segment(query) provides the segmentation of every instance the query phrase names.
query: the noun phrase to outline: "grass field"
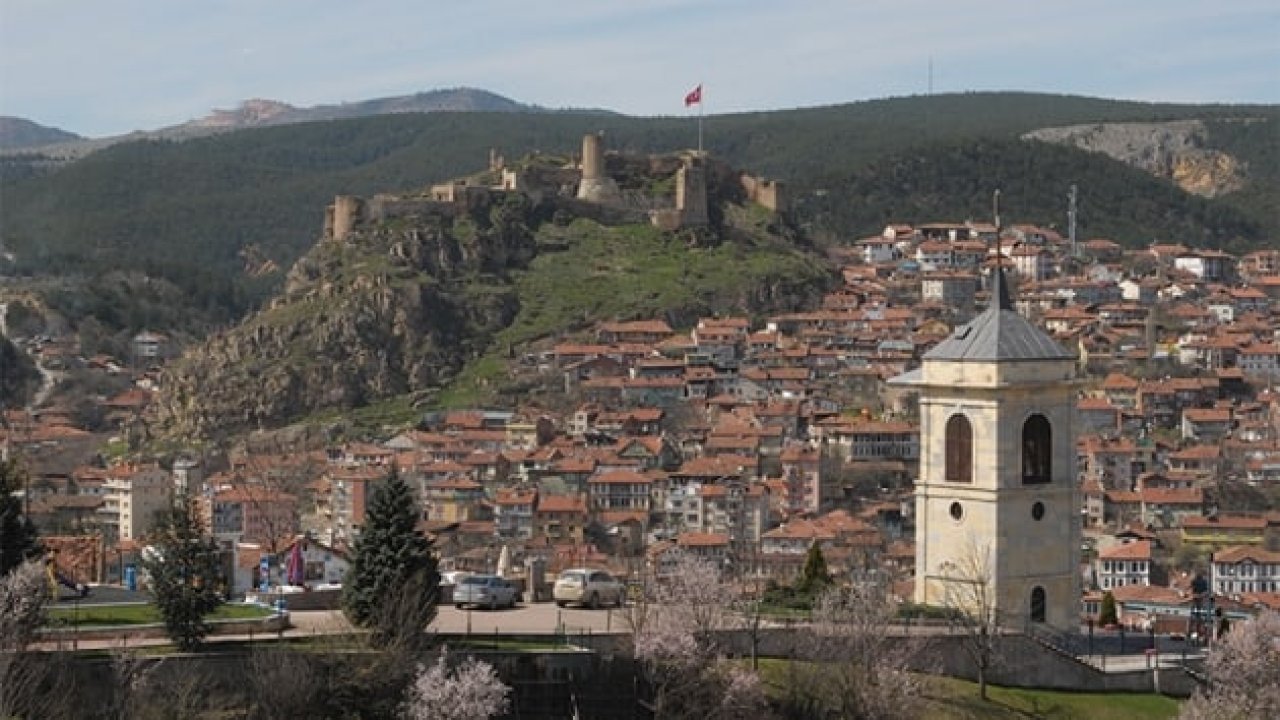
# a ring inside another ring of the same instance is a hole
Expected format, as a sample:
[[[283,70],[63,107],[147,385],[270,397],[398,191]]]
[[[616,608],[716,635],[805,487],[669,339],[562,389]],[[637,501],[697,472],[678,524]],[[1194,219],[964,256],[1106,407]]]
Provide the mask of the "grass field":
[[[1147,693],[1083,693],[988,686],[988,701],[980,698],[977,683],[940,676],[925,676],[921,695],[925,703],[918,717],[925,720],[1165,720],[1176,717],[1180,705],[1177,700],[1160,695]],[[760,672],[772,697],[780,697],[786,686],[787,660],[765,659],[760,661]]]
[[[1039,718],[1055,720],[1163,720],[1177,716],[1179,702],[1163,695],[1132,693],[1078,693],[988,686],[988,701],[980,700],[976,683],[951,678],[930,677],[923,696],[927,699],[927,708],[921,717],[944,720],[987,720]]]
[[[59,607],[50,609],[48,613],[48,624],[54,626],[125,626],[158,623],[162,622],[159,612],[155,606],[150,604],[130,604],[126,605],[85,605],[78,608]],[[226,620],[259,618],[268,616],[272,613],[271,609],[256,605],[234,604],[226,604],[218,607],[208,618],[212,620]]]

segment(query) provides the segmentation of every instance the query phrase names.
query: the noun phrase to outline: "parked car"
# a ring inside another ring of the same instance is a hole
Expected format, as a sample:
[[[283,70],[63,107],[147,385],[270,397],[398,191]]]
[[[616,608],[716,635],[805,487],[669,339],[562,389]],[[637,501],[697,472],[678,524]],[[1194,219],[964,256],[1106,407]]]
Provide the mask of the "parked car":
[[[462,579],[454,589],[453,601],[458,610],[468,605],[483,607],[493,610],[502,607],[514,607],[520,598],[518,588],[511,582],[495,575],[472,575]]]
[[[585,568],[576,568],[563,571],[554,584],[553,597],[558,606],[564,607],[570,603],[580,604],[585,607],[598,608],[605,604],[609,604],[620,607],[624,604],[626,591],[624,585],[605,571]]]

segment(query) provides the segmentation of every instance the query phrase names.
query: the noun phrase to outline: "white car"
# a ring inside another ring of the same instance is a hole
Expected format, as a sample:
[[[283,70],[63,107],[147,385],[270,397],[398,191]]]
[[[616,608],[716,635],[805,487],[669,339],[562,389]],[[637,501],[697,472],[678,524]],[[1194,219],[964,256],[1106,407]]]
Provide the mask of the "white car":
[[[452,601],[459,610],[470,604],[494,610],[500,607],[515,607],[519,599],[519,589],[511,582],[495,575],[472,575],[462,579],[454,590]]]
[[[571,602],[585,607],[598,608],[606,604],[621,607],[625,600],[625,586],[606,571],[586,568],[576,568],[563,571],[554,584],[553,597],[558,607],[564,607]]]

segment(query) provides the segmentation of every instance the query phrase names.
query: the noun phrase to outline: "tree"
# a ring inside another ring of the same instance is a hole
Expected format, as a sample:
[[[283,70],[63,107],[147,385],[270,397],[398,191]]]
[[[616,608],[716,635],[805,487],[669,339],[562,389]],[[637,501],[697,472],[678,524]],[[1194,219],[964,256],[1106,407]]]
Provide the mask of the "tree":
[[[217,543],[204,535],[204,529],[190,498],[184,495],[179,497],[170,509],[162,513],[157,525],[150,535],[150,546],[142,552],[141,565],[148,578],[154,601],[164,621],[168,635],[183,652],[197,649],[210,629],[204,618],[224,601],[218,590],[223,581]]]
[[[439,573],[431,544],[416,528],[420,515],[418,503],[412,491],[394,467],[389,476],[373,486],[366,513],[365,523],[355,543],[353,559],[344,584],[343,607],[348,618],[356,625],[373,629],[375,642],[385,645],[393,641],[418,642],[435,615],[438,598]]]
[[[815,597],[827,589],[832,584],[832,578],[828,570],[825,558],[817,541],[815,540],[808,551],[796,588],[797,592],[807,597]]]
[[[51,716],[44,713],[50,709],[50,688],[45,686],[50,676],[50,666],[44,660],[49,654],[24,654],[44,620],[44,604],[48,600],[49,588],[43,566],[40,562],[32,560],[23,563],[0,576],[0,718]]]
[[[877,582],[864,582],[845,588],[831,588],[817,599],[809,632],[799,650],[804,662],[792,677],[792,710],[812,713],[820,707],[826,716],[868,718],[906,718],[918,716],[920,710],[921,682],[909,669],[911,656],[915,651],[914,643],[892,636],[891,629],[897,609],[889,602],[885,587]]]
[[[1261,720],[1280,717],[1280,613],[1268,610],[1249,621],[1236,623],[1229,634],[1219,641],[1206,663],[1210,683],[1184,704],[1179,715],[1182,720],[1217,720],[1221,718],[1236,720]]]
[[[1118,619],[1116,602],[1112,592],[1106,591],[1102,597],[1099,615],[1099,624],[1105,626],[1118,624]]]
[[[987,676],[998,660],[998,646],[1001,620],[995,592],[993,565],[993,554],[989,546],[973,543],[948,569],[943,596],[948,618],[952,625],[961,635],[961,644],[973,663],[977,676],[981,699],[987,700]]]
[[[23,511],[22,501],[16,493],[23,491],[26,478],[25,471],[14,458],[0,460],[0,577],[4,577],[24,562],[38,557],[42,551],[35,528]]]
[[[732,610],[738,593],[724,581],[717,564],[677,550],[678,554],[669,573],[662,577],[628,608],[627,623],[631,626],[635,658],[640,661],[653,688],[653,710],[655,718],[703,718],[709,720],[743,717],[765,717],[764,697],[758,677],[754,672],[724,662],[723,632],[735,628],[740,619]]]
[[[449,668],[449,653],[446,646],[433,665],[419,665],[417,674],[408,691],[408,697],[402,708],[402,715],[407,720],[487,720],[507,712],[511,688],[502,682],[490,664],[469,657],[456,667]]]

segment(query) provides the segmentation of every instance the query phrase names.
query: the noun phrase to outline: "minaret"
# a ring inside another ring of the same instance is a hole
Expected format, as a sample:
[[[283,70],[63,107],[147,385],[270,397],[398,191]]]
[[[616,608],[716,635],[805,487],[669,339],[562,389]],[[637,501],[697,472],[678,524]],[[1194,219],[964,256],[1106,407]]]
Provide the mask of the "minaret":
[[[920,399],[922,458],[916,492],[916,602],[936,606],[957,605],[958,588],[986,582],[1001,624],[1012,627],[1039,622],[1066,631],[1076,631],[1079,621],[1079,506],[1075,472],[1075,357],[1014,310],[1001,263],[996,264],[988,309],[923,355],[922,367],[892,380],[892,384],[917,389]],[[973,568],[983,568],[984,577],[973,577]]]

